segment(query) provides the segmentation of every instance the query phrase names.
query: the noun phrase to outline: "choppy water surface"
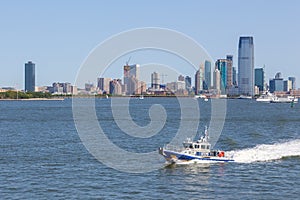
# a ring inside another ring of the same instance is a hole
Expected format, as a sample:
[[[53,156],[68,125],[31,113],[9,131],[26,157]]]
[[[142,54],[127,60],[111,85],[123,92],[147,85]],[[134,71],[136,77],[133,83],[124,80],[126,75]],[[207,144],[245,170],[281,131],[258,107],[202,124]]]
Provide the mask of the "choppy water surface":
[[[270,104],[260,103],[250,100],[227,100],[227,114],[224,128],[220,139],[215,148],[223,149],[233,154],[238,162],[223,164],[164,167],[164,159],[149,161],[154,165],[161,163],[162,168],[149,173],[131,174],[118,171],[105,166],[88,153],[78,136],[74,123],[72,113],[72,102],[69,98],[64,101],[0,101],[0,199],[46,199],[77,198],[84,199],[88,198],[103,199],[247,199],[297,199],[300,194],[300,128],[300,104],[292,108],[287,104]],[[130,100],[130,115],[139,126],[146,126],[150,120],[148,110],[152,104],[161,104],[165,109],[168,117],[164,128],[155,136],[148,138],[133,138],[120,131],[114,120],[110,108],[110,99],[97,99],[95,104],[99,123],[110,140],[125,150],[138,153],[153,151],[164,144],[169,142],[175,135],[180,123],[180,111],[178,101],[174,98],[145,98],[144,100],[134,99]],[[199,132],[203,131],[203,126],[208,124],[210,119],[210,102],[203,102],[199,100],[201,120],[199,124]]]

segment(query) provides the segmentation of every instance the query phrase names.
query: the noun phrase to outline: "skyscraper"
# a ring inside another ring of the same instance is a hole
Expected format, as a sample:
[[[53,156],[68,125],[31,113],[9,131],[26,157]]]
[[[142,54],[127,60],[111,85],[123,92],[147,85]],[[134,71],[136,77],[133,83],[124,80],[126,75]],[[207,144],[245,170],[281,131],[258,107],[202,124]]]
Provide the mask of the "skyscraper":
[[[200,92],[200,70],[197,70],[195,76],[195,94],[199,94]]]
[[[262,68],[256,68],[255,71],[255,86],[257,86],[258,87],[260,92],[264,91],[264,81],[265,83],[264,76],[265,78],[264,73],[264,69]]]
[[[109,93],[113,95],[121,95],[122,93],[121,79],[112,79],[114,80],[110,81],[109,89]]]
[[[234,67],[232,67],[232,82],[235,87],[237,84],[237,75],[236,68]]]
[[[296,90],[296,78],[294,77],[288,77],[288,81],[289,79],[292,83],[292,90]]]
[[[190,92],[191,90],[191,77],[190,76],[186,76],[185,78],[185,82],[186,90]]]
[[[208,90],[209,89],[210,89],[212,85],[211,82],[211,62],[206,60],[204,65],[205,67],[205,71],[204,69],[205,73],[205,78],[204,78],[205,80],[204,89]]]
[[[291,90],[292,90],[292,81],[290,80],[287,80],[283,81],[283,91],[288,92]]]
[[[238,52],[238,81],[239,93],[243,95],[249,95],[253,96],[254,94],[254,48],[253,37],[240,37],[239,41]]]
[[[226,59],[219,59],[216,61],[215,68],[216,70],[217,68],[220,73],[220,85],[221,83],[220,87],[221,93],[224,94],[226,93],[227,83],[228,74],[227,76],[228,64],[228,60]]]
[[[140,65],[136,64],[134,65],[125,65],[124,68],[124,84],[126,87],[126,91],[124,92],[128,95],[129,95],[135,94],[136,89],[138,88],[139,70]]]
[[[233,79],[233,55],[228,55],[226,56],[227,62],[227,79],[226,88],[230,88],[233,84],[232,77]]]
[[[215,89],[217,94],[219,95],[220,94],[221,86],[221,82],[220,71],[217,69],[215,69],[213,75],[214,73],[214,82],[213,86],[214,84],[214,89]]]
[[[34,92],[35,90],[35,64],[33,62],[29,61],[26,63],[25,64],[25,92]]]
[[[104,93],[108,94],[110,89],[110,81],[113,79],[109,78],[105,78],[99,77],[101,78],[97,78],[97,85],[98,89],[102,91]]]
[[[156,90],[159,89],[160,89],[160,82],[159,73],[155,72],[154,71],[151,75],[151,88]]]

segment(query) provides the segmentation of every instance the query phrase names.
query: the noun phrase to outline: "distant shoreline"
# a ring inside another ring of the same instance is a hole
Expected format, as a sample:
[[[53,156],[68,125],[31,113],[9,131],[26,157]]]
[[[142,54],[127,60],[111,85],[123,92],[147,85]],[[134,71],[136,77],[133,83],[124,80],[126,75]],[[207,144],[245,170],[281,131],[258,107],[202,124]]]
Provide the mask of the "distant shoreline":
[[[65,99],[63,98],[30,98],[26,99],[0,99],[0,101],[62,101]]]

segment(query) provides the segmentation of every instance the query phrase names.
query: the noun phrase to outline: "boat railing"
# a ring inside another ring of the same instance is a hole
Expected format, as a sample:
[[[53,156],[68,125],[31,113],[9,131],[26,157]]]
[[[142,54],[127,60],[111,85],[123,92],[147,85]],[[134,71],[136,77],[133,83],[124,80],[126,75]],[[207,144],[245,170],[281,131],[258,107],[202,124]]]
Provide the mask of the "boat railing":
[[[186,148],[173,145],[168,145],[170,144],[166,145],[165,146],[166,151],[167,150],[179,152],[185,150],[185,149]]]

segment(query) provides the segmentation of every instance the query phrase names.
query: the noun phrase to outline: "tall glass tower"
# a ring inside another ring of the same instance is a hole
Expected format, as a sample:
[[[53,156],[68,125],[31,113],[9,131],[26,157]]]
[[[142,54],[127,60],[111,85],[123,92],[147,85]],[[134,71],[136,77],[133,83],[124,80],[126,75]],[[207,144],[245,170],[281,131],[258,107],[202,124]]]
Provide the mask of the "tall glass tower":
[[[210,89],[212,85],[211,80],[211,62],[206,60],[205,61],[205,65],[204,63],[205,67],[205,71],[204,69],[205,73],[205,88],[206,90]]]
[[[28,63],[25,63],[25,92],[34,92],[35,90],[35,64],[33,62],[29,61]]]
[[[242,95],[248,95],[253,96],[254,94],[254,50],[253,37],[240,37],[239,41],[238,52],[238,81],[239,93]]]
[[[264,77],[265,77],[264,73],[264,69],[262,68],[256,68],[255,71],[255,84],[259,89],[260,92],[264,91],[264,81],[265,83]]]
[[[221,91],[221,94],[226,94],[227,82],[227,78],[228,78],[227,74],[228,66],[228,60],[226,59],[219,59],[216,61],[215,68],[216,69],[218,69],[220,73],[220,79],[221,83],[220,87]]]

